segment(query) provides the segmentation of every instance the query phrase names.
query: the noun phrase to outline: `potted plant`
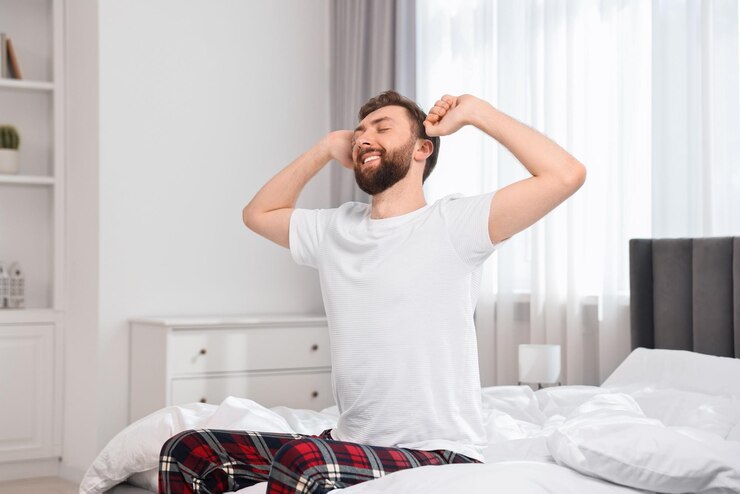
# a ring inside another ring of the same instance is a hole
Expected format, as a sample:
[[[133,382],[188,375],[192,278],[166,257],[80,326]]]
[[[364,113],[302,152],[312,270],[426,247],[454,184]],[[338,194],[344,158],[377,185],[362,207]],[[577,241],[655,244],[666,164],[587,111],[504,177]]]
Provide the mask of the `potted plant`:
[[[18,150],[20,142],[19,134],[14,126],[8,125],[0,125],[0,173],[9,174],[17,174],[19,167]]]

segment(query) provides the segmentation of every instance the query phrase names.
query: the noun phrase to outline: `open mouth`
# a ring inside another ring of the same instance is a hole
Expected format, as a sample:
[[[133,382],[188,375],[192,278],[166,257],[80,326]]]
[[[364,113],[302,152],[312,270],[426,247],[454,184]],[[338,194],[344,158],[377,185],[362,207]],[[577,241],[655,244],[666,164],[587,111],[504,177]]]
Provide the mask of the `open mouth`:
[[[379,163],[381,158],[383,154],[382,151],[375,149],[367,149],[359,155],[357,161],[359,166],[365,166]]]

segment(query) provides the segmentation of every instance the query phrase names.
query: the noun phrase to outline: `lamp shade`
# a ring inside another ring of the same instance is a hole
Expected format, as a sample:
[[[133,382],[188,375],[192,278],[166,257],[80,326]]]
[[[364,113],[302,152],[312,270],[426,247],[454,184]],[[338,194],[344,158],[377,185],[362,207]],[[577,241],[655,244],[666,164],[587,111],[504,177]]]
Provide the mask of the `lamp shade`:
[[[556,383],[559,379],[561,367],[560,354],[560,345],[538,344],[521,344],[519,347],[519,381],[525,383]]]

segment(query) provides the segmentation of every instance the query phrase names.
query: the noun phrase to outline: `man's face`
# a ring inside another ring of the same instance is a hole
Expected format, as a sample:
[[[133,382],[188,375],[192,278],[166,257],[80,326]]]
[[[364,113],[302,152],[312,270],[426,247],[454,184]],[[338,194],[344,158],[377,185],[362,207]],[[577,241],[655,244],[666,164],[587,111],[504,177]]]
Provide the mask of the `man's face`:
[[[398,106],[389,106],[378,109],[366,116],[354,131],[352,145],[352,153],[356,182],[363,191],[371,195],[379,194],[406,177],[411,165],[416,139],[411,130],[411,123],[405,108]]]

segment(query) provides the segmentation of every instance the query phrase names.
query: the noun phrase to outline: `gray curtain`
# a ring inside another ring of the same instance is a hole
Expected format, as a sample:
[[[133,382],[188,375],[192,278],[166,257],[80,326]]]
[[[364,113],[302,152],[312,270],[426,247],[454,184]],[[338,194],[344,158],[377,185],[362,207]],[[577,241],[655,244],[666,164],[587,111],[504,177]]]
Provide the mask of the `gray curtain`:
[[[353,129],[358,124],[357,116],[359,109],[365,101],[383,91],[393,89],[410,98],[415,98],[415,0],[332,0],[331,6],[331,122],[332,130]],[[370,197],[357,187],[353,173],[334,161],[331,166],[331,206],[335,207],[347,201],[369,202]]]

